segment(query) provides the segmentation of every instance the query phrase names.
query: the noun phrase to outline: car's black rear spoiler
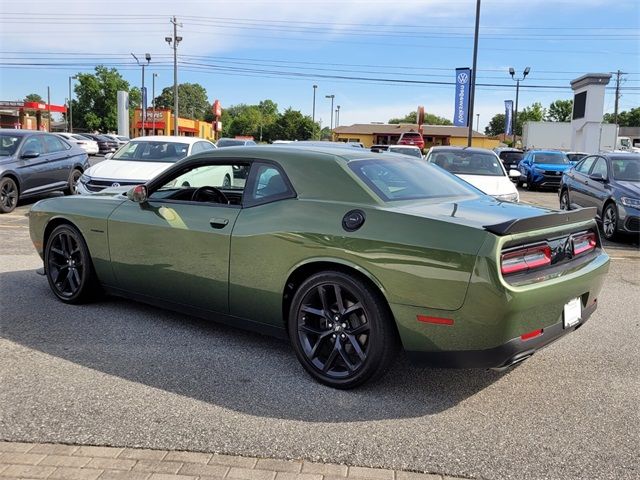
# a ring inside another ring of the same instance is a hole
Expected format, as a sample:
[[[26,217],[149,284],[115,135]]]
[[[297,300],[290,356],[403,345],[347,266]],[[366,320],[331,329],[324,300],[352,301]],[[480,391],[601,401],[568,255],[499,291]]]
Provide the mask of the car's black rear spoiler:
[[[539,216],[510,220],[502,223],[491,225],[485,225],[483,229],[500,236],[514,234],[541,229],[566,225],[573,223],[578,223],[594,219],[597,213],[596,208],[591,207],[568,211],[560,211]]]

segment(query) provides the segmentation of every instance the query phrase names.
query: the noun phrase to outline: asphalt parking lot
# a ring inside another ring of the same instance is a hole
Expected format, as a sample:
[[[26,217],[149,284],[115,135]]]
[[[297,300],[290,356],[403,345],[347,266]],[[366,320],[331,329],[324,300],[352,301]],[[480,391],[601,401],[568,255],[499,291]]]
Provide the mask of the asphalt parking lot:
[[[34,272],[42,265],[29,240],[26,203],[11,214],[0,216],[0,319],[0,440],[47,442],[192,450],[282,458],[298,458],[356,465],[406,469],[488,479],[636,479],[640,474],[640,252],[634,239],[605,245],[612,258],[611,271],[598,301],[599,309],[586,325],[508,372],[414,368],[402,356],[382,381],[351,392],[336,391],[313,382],[300,367],[287,343],[116,298],[81,306],[66,306],[54,299],[44,278]],[[521,192],[523,201],[557,207],[556,192]]]

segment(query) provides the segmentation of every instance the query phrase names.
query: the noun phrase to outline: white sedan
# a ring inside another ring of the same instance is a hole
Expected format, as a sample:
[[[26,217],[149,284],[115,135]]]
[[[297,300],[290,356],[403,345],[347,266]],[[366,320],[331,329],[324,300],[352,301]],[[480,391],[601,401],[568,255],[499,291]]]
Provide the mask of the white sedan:
[[[135,138],[112,154],[107,154],[104,160],[86,170],[81,177],[77,185],[77,194],[90,194],[99,192],[108,187],[117,186],[136,185],[144,183],[158,175],[179,160],[193,154],[214,150],[216,147],[212,142],[196,137],[156,136],[148,136]],[[222,173],[220,185],[211,185],[224,187],[231,186],[233,179],[233,172],[231,168]]]
[[[511,170],[507,173],[500,159],[493,151],[479,148],[466,148],[446,146],[431,147],[425,159],[439,166],[469,183],[483,192],[501,201],[519,202],[519,194],[511,178],[517,179],[521,173],[516,170]]]
[[[99,150],[98,144],[96,141],[82,135],[64,132],[59,132],[55,134],[65,139],[68,142],[72,144],[76,145],[81,148],[89,155],[94,155],[98,154]]]

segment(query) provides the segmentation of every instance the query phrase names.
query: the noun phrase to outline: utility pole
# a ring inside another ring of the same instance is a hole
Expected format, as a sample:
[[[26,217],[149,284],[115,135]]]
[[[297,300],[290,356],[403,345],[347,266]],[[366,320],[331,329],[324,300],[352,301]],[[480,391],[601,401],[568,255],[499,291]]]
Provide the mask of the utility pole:
[[[69,107],[68,114],[68,132],[73,134],[72,106],[72,79],[77,79],[77,76],[70,76],[69,79],[69,98],[68,103]]]
[[[50,96],[50,88],[48,85],[47,90],[47,101],[48,121],[48,125],[47,130],[50,134],[51,130],[51,110],[50,103],[51,105]]]
[[[312,111],[313,131],[313,139],[315,139],[315,134],[316,126],[315,121],[316,101],[316,90],[319,86],[314,84],[313,87],[313,104]]]
[[[616,73],[616,85],[615,96],[614,119],[614,124],[618,124],[619,103],[620,93],[620,88],[621,76],[625,73],[618,70]]]
[[[173,37],[165,37],[165,41],[171,46],[173,41],[174,61],[174,135],[178,136],[179,132],[178,125],[178,84],[177,61],[177,50],[178,44],[182,41],[182,37],[177,36],[177,26],[182,27],[182,24],[177,22],[176,16],[172,16],[174,17],[169,22],[173,24]]]
[[[472,143],[473,129],[473,119],[475,95],[476,72],[477,66],[478,39],[479,35],[481,0],[477,0],[476,7],[475,29],[474,38],[473,63],[471,73],[471,80],[469,98],[468,127],[468,147],[471,147]]]

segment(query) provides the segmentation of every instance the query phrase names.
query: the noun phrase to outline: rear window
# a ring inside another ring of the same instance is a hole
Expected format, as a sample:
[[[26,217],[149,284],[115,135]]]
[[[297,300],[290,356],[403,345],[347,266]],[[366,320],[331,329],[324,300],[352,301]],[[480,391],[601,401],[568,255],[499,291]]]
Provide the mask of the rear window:
[[[246,142],[245,140],[227,139],[222,139],[218,140],[217,145],[219,147],[240,146],[244,146]],[[251,143],[255,144],[254,142]]]
[[[389,150],[390,152],[403,154],[419,158],[422,158],[422,155],[421,151],[417,148],[404,148],[390,147]]]
[[[418,133],[412,132],[410,133],[404,133],[402,136],[402,138],[422,138],[422,136]]]
[[[523,152],[514,152],[508,151],[506,152],[502,152],[498,155],[502,160],[513,163],[518,162],[523,159]]]
[[[125,145],[113,155],[112,160],[140,161],[157,162],[175,162],[187,156],[188,150],[188,144],[162,141],[132,141]]]
[[[430,156],[429,161],[452,173],[457,174],[495,176],[503,176],[505,175],[499,161],[494,154],[461,150],[452,150],[448,151],[436,151]]]
[[[466,183],[447,173],[423,161],[408,158],[402,162],[395,159],[379,159],[357,160],[348,163],[350,169],[384,201],[394,201],[418,199],[427,199],[447,197],[460,197],[478,194],[478,191]]]

